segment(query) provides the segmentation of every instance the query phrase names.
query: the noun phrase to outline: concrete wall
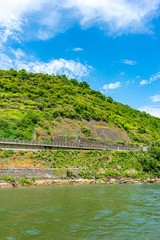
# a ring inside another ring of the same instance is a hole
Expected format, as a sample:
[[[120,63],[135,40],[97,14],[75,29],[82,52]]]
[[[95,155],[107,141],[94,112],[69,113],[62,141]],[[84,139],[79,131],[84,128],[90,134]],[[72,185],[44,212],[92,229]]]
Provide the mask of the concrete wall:
[[[57,179],[61,177],[66,177],[66,172],[67,170],[71,171],[76,174],[81,171],[78,169],[45,169],[27,168],[0,168],[0,177],[5,176],[5,175],[13,177],[16,179],[25,178],[30,179],[33,177],[37,178],[35,179],[41,179],[39,178],[46,179]]]

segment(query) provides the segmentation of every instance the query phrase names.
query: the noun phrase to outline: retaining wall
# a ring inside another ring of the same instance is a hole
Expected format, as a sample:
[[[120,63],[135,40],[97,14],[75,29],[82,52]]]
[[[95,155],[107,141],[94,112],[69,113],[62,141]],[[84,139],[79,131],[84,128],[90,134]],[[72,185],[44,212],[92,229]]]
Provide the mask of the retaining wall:
[[[66,177],[66,172],[67,170],[71,171],[76,174],[80,172],[80,169],[46,169],[28,168],[0,168],[0,177],[5,176],[5,175],[13,177],[16,179],[25,178],[30,179],[33,177],[37,178],[35,179],[41,179],[39,178],[46,179],[50,179],[50,180],[54,179],[58,179],[62,177]]]

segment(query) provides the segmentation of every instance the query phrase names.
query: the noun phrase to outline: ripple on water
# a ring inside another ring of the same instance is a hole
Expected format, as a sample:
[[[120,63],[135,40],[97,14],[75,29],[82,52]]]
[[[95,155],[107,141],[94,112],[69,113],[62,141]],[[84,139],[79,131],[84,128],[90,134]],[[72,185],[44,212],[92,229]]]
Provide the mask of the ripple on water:
[[[1,191],[0,208],[0,240],[32,240],[41,239],[50,240],[54,239],[85,240],[83,239],[92,240],[160,240],[160,184],[155,184],[151,185],[147,185],[100,185],[76,186],[52,187],[31,189],[25,189]]]
[[[30,230],[25,230],[20,232],[27,236],[35,236],[40,234],[40,231],[36,229],[28,229]]]
[[[16,240],[16,238],[12,237],[7,237],[6,240]]]
[[[99,220],[105,217],[111,216],[109,215],[112,214],[112,211],[111,211],[107,209],[104,210],[98,211],[97,211],[95,216],[94,217],[89,219],[89,220],[94,221],[95,220]]]

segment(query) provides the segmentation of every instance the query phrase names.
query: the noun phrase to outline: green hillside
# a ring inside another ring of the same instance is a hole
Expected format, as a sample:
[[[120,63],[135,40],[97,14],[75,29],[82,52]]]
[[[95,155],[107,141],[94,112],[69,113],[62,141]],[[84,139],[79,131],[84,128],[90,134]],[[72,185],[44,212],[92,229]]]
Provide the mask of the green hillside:
[[[78,133],[81,138],[85,138],[93,141],[112,142],[123,142],[149,144],[153,143],[158,144],[160,137],[160,119],[149,115],[149,114],[135,110],[126,105],[121,104],[113,101],[112,97],[105,97],[101,92],[90,89],[89,85],[85,82],[79,82],[74,79],[68,80],[65,75],[57,76],[39,73],[28,73],[24,70],[17,71],[13,69],[6,71],[0,69],[0,138],[46,140],[51,141],[52,137],[56,137],[60,135],[69,138],[76,138],[77,134],[77,129],[79,129]]]
[[[68,169],[72,169],[79,168],[81,173],[77,178],[79,177],[91,179],[92,177],[101,178],[105,178],[109,176],[121,176],[145,179],[149,176],[152,177],[160,177],[160,148],[155,147],[151,147],[147,152],[139,151],[113,151],[103,150],[105,151],[89,150],[85,151],[79,150],[52,150],[26,151],[22,151],[4,150],[0,149],[0,169],[3,168],[52,168],[56,169],[57,173],[66,173]],[[69,177],[75,177],[73,174]]]

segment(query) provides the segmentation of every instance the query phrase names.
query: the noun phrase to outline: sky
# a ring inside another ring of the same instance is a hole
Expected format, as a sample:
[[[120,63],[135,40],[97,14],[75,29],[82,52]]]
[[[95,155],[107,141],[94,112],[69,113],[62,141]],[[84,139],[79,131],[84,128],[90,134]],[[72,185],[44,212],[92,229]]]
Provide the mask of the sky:
[[[58,75],[66,74],[67,78],[75,78],[79,81],[87,81],[92,89],[100,91],[107,96],[111,96],[113,100],[122,103],[160,118],[160,0],[77,0],[0,0],[0,69],[8,69],[13,68],[17,70],[25,69],[29,72],[39,72]]]

